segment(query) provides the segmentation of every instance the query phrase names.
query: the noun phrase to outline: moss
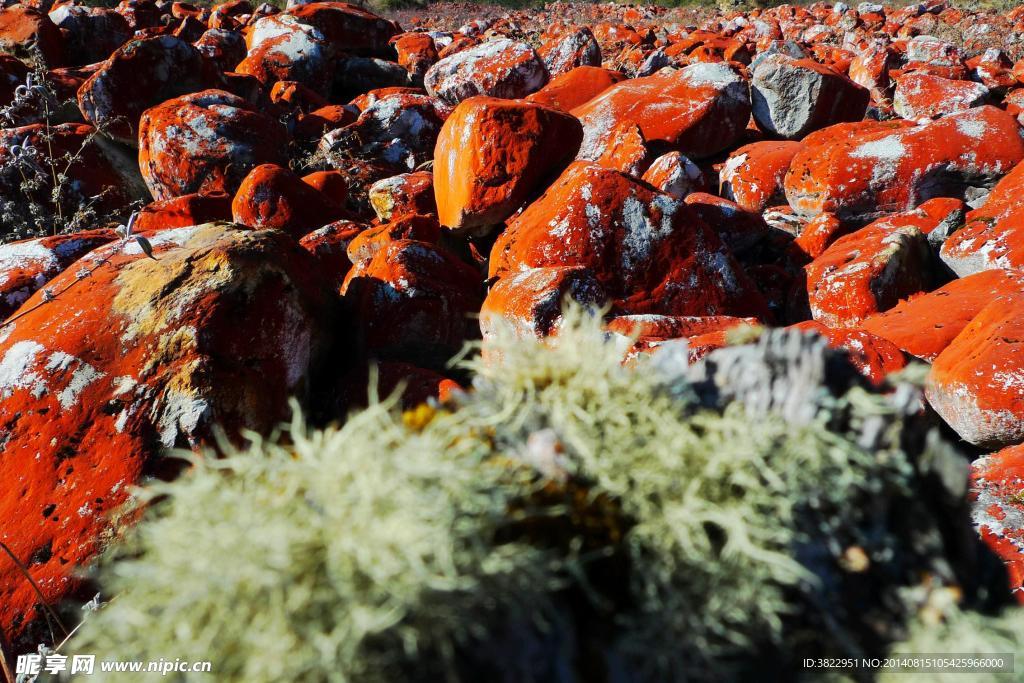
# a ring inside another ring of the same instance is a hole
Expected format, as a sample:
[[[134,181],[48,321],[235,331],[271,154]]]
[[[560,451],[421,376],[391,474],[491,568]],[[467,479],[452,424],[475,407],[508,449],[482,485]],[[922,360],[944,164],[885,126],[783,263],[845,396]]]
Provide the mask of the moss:
[[[556,339],[545,342],[499,336],[496,366],[470,359],[474,389],[450,405],[396,413],[393,400],[374,404],[339,427],[310,432],[296,419],[286,445],[260,440],[222,460],[198,460],[189,476],[150,488],[145,495],[166,497],[102,565],[99,578],[117,598],[84,628],[74,650],[131,660],[175,656],[214,660],[217,681],[694,680],[754,676],[765,668],[796,673],[801,655],[883,654],[936,593],[962,578],[941,526],[960,539],[969,521],[965,510],[947,501],[935,508],[927,481],[943,462],[952,489],[966,481],[933,431],[920,432],[905,416],[915,413],[912,386],[886,395],[845,387],[799,424],[771,412],[753,414],[738,401],[715,405],[671,358],[621,365],[630,341],[600,332],[600,317],[569,309]],[[823,343],[804,348],[766,332],[752,349],[794,348],[801,358],[829,353]]]

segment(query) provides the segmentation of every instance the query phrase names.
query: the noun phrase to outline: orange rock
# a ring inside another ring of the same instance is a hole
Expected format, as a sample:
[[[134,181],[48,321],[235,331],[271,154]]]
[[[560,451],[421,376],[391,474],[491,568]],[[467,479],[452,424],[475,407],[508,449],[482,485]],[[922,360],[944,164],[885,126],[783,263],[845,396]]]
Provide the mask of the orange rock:
[[[462,346],[466,340],[476,337],[475,322],[470,316],[480,310],[482,279],[475,270],[441,247],[411,240],[399,240],[387,244],[370,259],[356,263],[347,276],[341,290],[356,322],[360,344],[370,354],[400,355],[404,359],[428,364],[443,362]]]
[[[963,439],[982,448],[995,449],[1024,442],[1024,307],[1024,293],[1004,295],[986,305],[937,357],[933,363],[926,383],[925,394],[932,407]]]
[[[276,15],[259,20],[255,25],[247,55],[237,66],[235,70],[255,77],[268,89],[277,81],[292,81],[299,82],[325,97],[329,92],[334,74],[335,50],[328,40],[314,27],[299,22],[290,15]]]
[[[1024,514],[1024,446],[1010,446],[992,454],[979,458],[971,463],[970,488],[970,499],[974,524],[984,542],[1006,565],[1010,587],[1020,602],[1024,600]]]
[[[0,246],[0,322],[6,319],[33,294],[86,253],[118,238],[113,230],[91,230],[77,233],[52,236],[7,243]]]
[[[363,56],[388,56],[389,41],[401,30],[395,22],[383,18],[366,9],[349,3],[328,1],[307,3],[288,8],[288,15],[294,17],[296,21],[313,27],[330,43],[351,54]]]
[[[504,38],[500,38],[465,49],[442,59],[427,71],[424,81],[428,93],[452,104],[477,95],[511,99],[524,97],[540,89],[548,81],[548,74],[543,62],[534,50],[527,45]]]
[[[806,145],[794,158],[784,183],[789,204],[803,215],[812,216],[824,211],[834,213],[841,219],[865,220],[885,213],[907,210],[932,197],[963,197],[968,188],[992,184],[1024,158],[1024,144],[1017,121],[1003,111],[990,106],[981,106],[919,126],[891,123],[851,124],[835,131],[829,128],[804,141]]]
[[[370,259],[390,243],[401,240],[413,240],[436,245],[441,235],[441,227],[436,217],[411,214],[406,214],[397,217],[385,224],[368,228],[362,231],[350,240],[346,251],[349,259],[353,264]]]
[[[358,117],[351,107],[344,105],[326,105],[305,113],[299,113],[294,122],[293,135],[296,141],[307,144],[319,143],[320,139],[328,132],[345,127],[355,122]]]
[[[139,162],[144,180],[154,199],[163,200],[188,194],[218,191],[233,194],[243,179],[253,167],[261,163],[286,163],[286,137],[280,124],[240,98],[223,91],[207,90],[167,101],[146,111],[141,118],[139,141]]]
[[[681,315],[767,315],[765,304],[716,235],[688,207],[632,177],[586,162],[573,162],[539,199],[510,221],[495,243],[490,256],[490,276],[504,277],[529,268],[561,266],[589,267],[621,312]]]
[[[69,3],[55,5],[50,11],[48,17],[57,27],[64,38],[64,63],[69,66],[79,66],[103,61],[128,40],[131,36],[131,31],[126,20],[111,9],[102,7],[86,7]]]
[[[631,120],[625,120],[618,123],[609,132],[604,142],[601,154],[592,159],[581,156],[582,159],[592,161],[602,166],[638,177],[641,177],[651,162],[650,155],[646,142],[638,125]]]
[[[808,300],[814,320],[832,328],[855,327],[866,317],[893,307],[903,298],[928,289],[932,280],[929,270],[930,256],[927,239],[917,225],[928,221],[911,214],[879,220],[836,241],[806,267]]]
[[[318,191],[331,203],[340,209],[346,205],[349,189],[347,178],[343,172],[335,170],[314,172],[302,177],[302,181]]]
[[[811,260],[818,258],[829,246],[839,238],[851,232],[850,226],[839,220],[833,213],[822,213],[809,221],[794,241],[794,247]]]
[[[794,59],[783,54],[773,54],[758,63],[754,69],[751,81],[751,98],[753,114],[759,126],[774,135],[793,140],[801,139],[809,133],[836,123],[858,121],[863,118],[870,96],[867,90],[843,75],[811,59]]]
[[[585,104],[573,110],[584,126],[584,141],[580,153],[587,158],[598,158],[609,142],[609,132],[621,121],[631,120],[639,126],[644,137],[649,143],[665,145],[694,159],[710,156],[732,145],[743,132],[750,115],[749,95],[746,83],[730,66],[721,63],[691,65],[680,70],[660,72],[649,77],[630,79],[612,86]]]
[[[84,82],[78,93],[79,106],[86,121],[103,130],[105,134],[133,147],[139,144],[140,127],[139,120],[145,110],[179,96],[212,88],[223,87],[224,82],[218,70],[193,46],[173,36],[158,36],[149,38],[131,40],[112,54],[106,62]]]
[[[967,214],[965,227],[956,231],[943,243],[940,255],[941,260],[960,277],[994,268],[1024,268],[1024,164],[1019,164],[994,187],[983,205]]]
[[[322,272],[335,289],[340,289],[345,277],[351,268],[352,263],[347,254],[348,245],[362,232],[367,229],[367,225],[346,220],[341,220],[329,224],[302,237],[299,241],[299,245],[313,255],[319,265]]]
[[[602,62],[601,49],[589,28],[583,27],[574,32],[560,37],[556,40],[546,42],[538,48],[538,54],[542,58],[551,77],[559,76],[581,66],[600,67]]]
[[[783,181],[793,159],[802,146],[800,142],[786,142],[764,141],[749,144],[741,147],[731,154],[720,172],[720,189],[722,196],[733,201],[747,211],[762,212],[768,207],[779,203],[785,199]]]
[[[727,345],[726,337],[729,331],[745,325],[758,325],[756,318],[741,318],[729,316],[672,316],[647,314],[645,315],[619,315],[608,321],[607,328],[610,332],[636,339],[629,356],[656,350],[670,340],[685,339],[688,344],[688,361],[692,364],[713,350]]]
[[[61,67],[64,57],[64,42],[59,29],[45,13],[22,4],[16,4],[4,7],[0,14],[0,52],[7,53],[42,68]]]
[[[853,59],[849,68],[849,78],[870,91],[872,103],[883,108],[891,108],[891,102],[893,91],[893,86],[890,76],[890,70],[899,63],[899,55],[890,47],[883,44],[876,44],[864,50]]]
[[[989,90],[981,84],[963,80],[952,80],[922,73],[913,72],[902,75],[897,80],[893,104],[896,113],[904,119],[915,120],[936,118],[982,105],[989,99]]]
[[[933,291],[902,302],[886,312],[871,316],[860,324],[863,329],[891,341],[908,353],[929,362],[933,361],[986,305],[1001,295],[1024,292],[1024,272],[995,269],[981,272],[955,280]]]
[[[80,568],[95,556],[112,533],[112,514],[129,499],[131,488],[148,478],[170,475],[174,471],[162,456],[167,448],[214,445],[215,424],[235,439],[242,428],[266,432],[290,415],[288,396],[306,399],[312,371],[324,356],[331,324],[325,283],[316,278],[311,258],[283,233],[241,231],[225,225],[211,225],[162,231],[150,239],[155,259],[148,258],[136,242],[110,244],[94,251],[52,281],[23,305],[24,313],[0,332],[0,451],[0,479],[18,495],[0,497],[5,542],[28,569],[48,604],[57,604],[81,585]],[[41,615],[37,608],[40,598],[13,562],[0,563],[0,628],[13,640]]]
[[[231,196],[223,192],[215,191],[205,194],[189,194],[166,200],[151,202],[139,211],[133,229],[140,233],[170,228],[185,227],[216,221],[231,221]]]
[[[378,218],[382,221],[389,221],[393,215],[408,214],[437,215],[438,211],[435,199],[433,183],[433,173],[429,171],[418,171],[398,175],[378,181],[370,186],[368,193],[369,200]]]
[[[523,338],[555,335],[561,321],[564,302],[568,299],[585,307],[600,308],[607,302],[607,295],[593,273],[585,267],[560,266],[533,268],[500,277],[490,289],[480,311],[480,324],[485,353],[493,357],[493,353],[488,354],[487,342],[492,340],[504,328]]]
[[[685,197],[684,202],[701,220],[712,228],[727,247],[734,252],[738,253],[754,245],[767,235],[769,228],[760,215],[743,209],[733,202],[708,193],[694,192]]]
[[[427,71],[439,58],[433,38],[425,33],[406,33],[395,37],[391,41],[396,51],[398,64],[402,66],[414,76],[422,79]]]
[[[816,332],[825,338],[830,347],[848,351],[850,361],[857,370],[875,384],[881,384],[889,374],[896,372],[907,366],[907,360],[902,350],[891,341],[860,329],[830,328],[816,321],[807,321],[791,326],[796,329]]]
[[[594,66],[580,66],[554,77],[541,89],[527,97],[528,101],[569,112],[589,101],[615,84],[625,80],[625,75],[621,72]]]
[[[705,179],[699,167],[679,152],[670,152],[655,159],[644,173],[642,179],[675,199],[682,199],[694,192],[702,192],[707,189]]]
[[[209,30],[205,31],[193,44],[199,52],[218,68],[222,71],[233,71],[247,54],[244,38],[241,34],[235,31],[211,26]]]
[[[328,105],[327,100],[317,92],[297,81],[280,80],[273,83],[269,93],[270,101],[275,104],[287,110],[294,111],[308,112]]]
[[[242,182],[232,201],[232,215],[235,222],[256,229],[277,229],[287,232],[297,239],[308,233],[342,217],[339,205],[287,169],[273,164],[263,164],[253,169]]]
[[[434,188],[439,218],[442,224],[454,230],[469,231],[497,225],[514,212],[538,187],[542,181],[560,172],[576,153],[582,136],[578,120],[563,112],[528,102],[478,97],[463,101],[445,123],[438,138],[434,159]]]

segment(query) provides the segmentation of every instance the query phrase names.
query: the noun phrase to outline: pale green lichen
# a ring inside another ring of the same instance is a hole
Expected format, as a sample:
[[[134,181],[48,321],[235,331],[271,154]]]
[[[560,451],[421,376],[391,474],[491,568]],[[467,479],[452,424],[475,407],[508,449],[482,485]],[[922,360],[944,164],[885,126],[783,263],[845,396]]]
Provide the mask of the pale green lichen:
[[[943,459],[935,435],[914,440],[892,398],[855,388],[827,401],[810,422],[795,424],[770,413],[754,418],[738,403],[710,409],[697,386],[653,362],[622,366],[629,341],[601,334],[599,317],[569,310],[554,342],[498,336],[494,365],[473,359],[474,388],[449,408],[419,410],[400,420],[391,402],[377,403],[336,428],[310,432],[296,421],[286,446],[260,440],[225,459],[197,461],[192,473],[150,489],[147,496],[166,496],[104,564],[100,577],[116,599],[85,626],[74,650],[137,660],[177,656],[214,661],[216,681],[471,681],[712,680],[757,674],[761,667],[792,666],[800,655],[878,653],[926,603],[929,591],[914,583],[927,575],[935,586],[953,581],[933,511],[922,502],[921,467]]]

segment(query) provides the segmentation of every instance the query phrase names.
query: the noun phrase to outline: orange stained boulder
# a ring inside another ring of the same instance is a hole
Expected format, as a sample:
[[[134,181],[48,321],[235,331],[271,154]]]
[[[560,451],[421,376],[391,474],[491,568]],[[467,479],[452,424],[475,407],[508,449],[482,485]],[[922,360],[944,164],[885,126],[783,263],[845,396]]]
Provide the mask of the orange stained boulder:
[[[739,148],[729,156],[720,172],[720,184],[722,196],[733,201],[746,210],[760,212],[768,207],[779,203],[785,199],[783,181],[793,159],[802,146],[801,142],[773,141],[764,141],[749,144]]]
[[[886,339],[861,329],[831,328],[813,320],[800,323],[792,326],[797,329],[816,332],[825,338],[830,347],[848,351],[850,361],[859,372],[875,384],[880,384],[890,374],[906,367],[907,361],[905,354],[897,345]]]
[[[909,126],[904,122],[875,122],[827,128],[805,139],[803,149],[794,157],[784,182],[787,199],[797,212],[809,217],[825,211],[834,213],[842,219],[870,219],[885,213],[907,210],[933,197],[962,197],[970,188],[991,186],[1024,158],[1024,143],[1020,127],[1012,116],[992,106],[981,106],[917,126]]]
[[[926,382],[925,395],[936,412],[967,442],[986,449],[996,449],[1021,443],[1024,439],[1024,294],[1016,293],[997,298],[984,307],[938,356],[933,363]]]
[[[569,114],[530,102],[483,97],[464,100],[446,121],[439,134],[434,156],[434,172],[433,181],[439,219],[444,226],[459,231],[485,229],[501,223],[541,186],[541,182],[558,174],[577,152],[582,134],[579,122]]]
[[[940,255],[942,261],[961,277],[973,273],[995,268],[1024,268],[1024,164],[1019,164],[994,187],[983,205],[967,214],[965,227],[956,231],[943,243]]]
[[[599,158],[610,141],[610,132],[618,123],[628,120],[635,122],[648,142],[665,145],[695,159],[714,155],[735,143],[743,133],[750,115],[750,102],[747,84],[735,69],[724,63],[689,65],[677,71],[664,70],[647,77],[630,79],[612,86],[596,97],[572,111],[584,125],[584,139],[581,149],[582,157]]]
[[[528,101],[569,112],[589,101],[612,86],[626,79],[622,72],[595,66],[580,66],[552,78],[543,88],[527,97]]]
[[[264,164],[253,169],[242,182],[232,201],[232,214],[235,222],[256,229],[273,228],[287,232],[297,239],[308,233],[342,217],[343,212],[339,205],[286,168],[272,164]]]
[[[971,463],[970,488],[969,496],[974,524],[984,542],[1006,565],[1010,587],[1019,602],[1024,602],[1024,446],[1017,445],[1008,447],[986,456],[979,458]]]
[[[766,304],[716,234],[685,204],[628,175],[586,162],[573,162],[540,198],[509,222],[507,229],[499,235],[490,254],[490,276],[504,277],[526,269],[553,266],[582,266],[590,269],[621,312],[684,315],[767,315]]]

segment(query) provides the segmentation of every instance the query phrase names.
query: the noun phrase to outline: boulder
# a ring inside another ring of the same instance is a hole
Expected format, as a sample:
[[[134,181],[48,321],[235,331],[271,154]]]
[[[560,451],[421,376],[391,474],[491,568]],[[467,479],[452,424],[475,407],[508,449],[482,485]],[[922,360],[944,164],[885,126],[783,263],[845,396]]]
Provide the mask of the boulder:
[[[593,34],[588,27],[583,27],[573,32],[565,34],[553,40],[546,42],[539,47],[537,52],[544,62],[549,74],[552,78],[566,73],[580,66],[600,67],[602,62],[602,56],[600,47]]]
[[[830,328],[856,327],[865,317],[894,307],[901,299],[928,289],[931,285],[930,254],[926,237],[916,224],[919,218],[898,216],[880,220],[837,240],[806,267],[808,298],[813,319]]]
[[[811,132],[838,123],[862,120],[870,98],[868,90],[841,74],[811,59],[794,59],[783,54],[773,54],[760,61],[753,71],[751,82],[751,98],[754,117],[761,128],[770,133],[786,139],[799,140]]]
[[[1016,293],[1000,297],[987,304],[934,360],[926,382],[925,394],[932,407],[964,440],[979,447],[992,450],[1024,442],[1024,313],[1024,294]]]
[[[910,120],[933,119],[982,105],[989,99],[989,89],[982,84],[964,80],[952,80],[924,73],[912,72],[901,76],[897,79],[893,105],[897,114],[903,118]]]
[[[683,199],[688,195],[694,192],[702,192],[707,189],[705,179],[701,170],[696,164],[679,152],[669,152],[655,159],[643,174],[642,179],[675,199]]]
[[[573,162],[539,199],[510,221],[496,241],[490,255],[490,276],[502,278],[533,267],[578,266],[590,269],[616,305],[617,312],[680,315],[767,315],[764,301],[715,234],[686,205],[625,174],[585,162]]]
[[[1024,272],[996,269],[981,272],[954,280],[931,292],[901,302],[890,310],[867,318],[860,325],[863,329],[894,343],[904,351],[924,361],[932,362],[990,302],[1004,295],[1024,292]]]
[[[625,80],[626,76],[622,72],[593,66],[581,66],[554,77],[541,89],[527,97],[528,101],[569,112],[583,105],[615,84]]]
[[[398,175],[378,181],[369,187],[368,196],[371,205],[379,220],[388,221],[392,216],[409,213],[425,215],[430,214],[437,215],[438,211],[434,193],[433,180],[433,173],[429,171],[418,171]]]
[[[1019,164],[999,182],[981,206],[967,214],[965,226],[951,234],[942,245],[939,258],[960,277],[995,268],[1024,268],[1024,164]]]
[[[15,495],[1,497],[0,511],[5,521],[4,541],[27,568],[48,604],[57,604],[82,583],[80,571],[130,517],[115,517],[134,487],[148,478],[173,475],[180,467],[162,456],[166,448],[212,446],[218,427],[235,439],[242,428],[266,432],[290,416],[289,397],[306,398],[312,374],[326,348],[331,324],[324,281],[318,279],[310,256],[282,232],[245,232],[221,223],[162,231],[150,239],[154,258],[149,258],[135,241],[101,247],[55,278],[22,306],[22,314],[0,331],[0,462],[0,477]],[[13,562],[0,563],[0,629],[14,640],[20,637],[35,619],[41,622],[40,598]]]
[[[485,97],[475,97],[463,101],[446,121],[438,137],[434,157],[434,188],[439,218],[443,226],[462,232],[493,228],[505,220],[546,181],[560,173],[577,152],[583,134],[579,122],[569,114],[534,103]]]
[[[648,77],[629,79],[614,85],[573,111],[584,127],[584,139],[581,149],[581,158],[599,158],[609,143],[609,133],[620,122],[629,120],[637,124],[647,142],[679,151],[693,159],[711,156],[733,145],[745,130],[750,114],[750,105],[747,84],[737,72],[726,64],[695,64],[676,71],[666,70]]]
[[[889,374],[902,370],[907,364],[907,359],[903,352],[897,345],[886,339],[860,329],[838,328],[830,328],[816,321],[806,321],[792,326],[796,329],[815,332],[825,338],[830,347],[847,351],[850,362],[857,370],[874,384],[881,384]]]
[[[543,62],[534,50],[527,45],[505,38],[499,38],[466,49],[440,60],[427,71],[424,81],[428,93],[453,105],[475,95],[512,99],[522,98],[540,89],[548,81],[548,74]]]
[[[331,45],[318,30],[311,26],[300,23],[292,17],[285,15],[268,17],[259,21],[252,35],[256,36],[245,57],[237,66],[236,71],[256,77],[264,87],[269,89],[276,81],[296,81],[323,95],[328,95],[333,81],[335,52]],[[260,32],[260,24],[265,22],[274,24],[274,30],[267,28]]]
[[[975,527],[985,543],[1006,565],[1010,587],[1019,600],[1024,596],[1024,513],[1024,446],[1010,446],[992,454],[981,457],[971,463],[970,492],[971,511]]]
[[[208,90],[169,100],[146,111],[140,121],[139,162],[144,180],[154,199],[163,200],[188,194],[218,191],[233,194],[252,168],[262,163],[286,164],[286,137],[283,127],[276,121],[239,97],[220,90]]]
[[[803,146],[801,142],[779,141],[761,141],[742,146],[730,155],[720,171],[720,191],[722,196],[733,201],[746,210],[760,212],[785,200],[783,181],[793,159]]]
[[[224,88],[224,81],[216,67],[192,45],[170,34],[149,38],[133,39],[117,50],[83,84],[78,92],[78,104],[85,119],[111,137],[133,147],[139,144],[140,118],[145,110],[179,96],[212,88]]]
[[[273,164],[263,164],[253,169],[242,181],[232,201],[231,208],[233,219],[236,223],[257,229],[275,229],[285,231],[297,239],[342,217],[342,211],[337,203],[333,201],[286,168]]]
[[[990,187],[1024,158],[1024,142],[1020,127],[1012,116],[992,106],[981,106],[917,126],[896,122],[852,124],[826,129],[804,141],[804,148],[794,157],[784,182],[788,203],[799,213],[809,217],[825,211],[834,213],[843,220],[869,220],[882,214],[907,210],[933,197],[963,198],[975,189]]]
[[[64,40],[59,29],[47,15],[37,9],[21,4],[3,7],[0,11],[0,52],[11,55],[39,68],[50,68],[62,66],[64,58]]]

